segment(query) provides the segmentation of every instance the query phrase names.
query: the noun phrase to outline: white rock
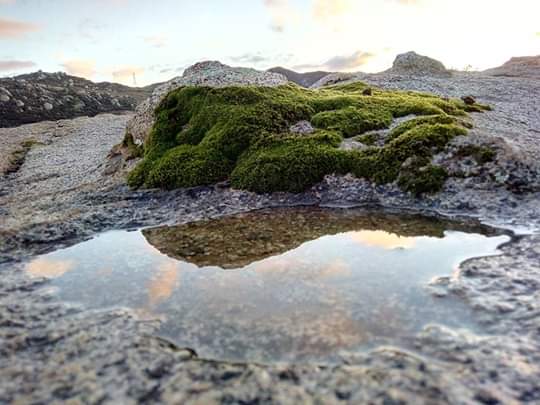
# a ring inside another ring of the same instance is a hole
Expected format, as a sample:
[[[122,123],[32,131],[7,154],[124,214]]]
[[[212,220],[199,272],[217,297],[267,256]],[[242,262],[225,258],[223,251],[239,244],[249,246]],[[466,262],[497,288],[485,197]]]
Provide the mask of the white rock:
[[[50,103],[46,102],[45,104],[44,102],[43,108],[48,111],[49,111],[53,109],[53,105]]]

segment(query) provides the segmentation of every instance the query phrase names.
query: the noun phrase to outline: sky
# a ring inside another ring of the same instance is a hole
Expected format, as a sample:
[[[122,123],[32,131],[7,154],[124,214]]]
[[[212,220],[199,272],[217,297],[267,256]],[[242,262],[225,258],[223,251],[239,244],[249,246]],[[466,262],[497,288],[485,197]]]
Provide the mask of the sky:
[[[141,86],[170,79],[181,74],[186,67],[198,61],[217,60],[227,64],[265,69],[279,65],[300,71],[319,70],[376,72],[389,68],[397,54],[413,50],[441,61],[449,68],[482,70],[500,65],[513,56],[540,55],[540,0],[195,0],[0,0],[0,77],[40,70],[52,72],[62,71],[96,81],[109,81]]]

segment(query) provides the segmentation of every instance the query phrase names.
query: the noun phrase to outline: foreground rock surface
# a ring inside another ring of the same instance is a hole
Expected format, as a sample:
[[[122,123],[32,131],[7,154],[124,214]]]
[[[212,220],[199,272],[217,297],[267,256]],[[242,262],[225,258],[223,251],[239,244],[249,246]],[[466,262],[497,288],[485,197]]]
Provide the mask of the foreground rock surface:
[[[130,311],[116,310],[93,312],[58,302],[45,279],[29,279],[20,261],[42,252],[70,245],[103,230],[180,223],[266,207],[301,204],[350,206],[366,204],[446,215],[475,216],[488,223],[529,230],[540,229],[540,192],[533,190],[512,191],[508,184],[532,181],[539,175],[533,163],[540,161],[539,107],[533,95],[540,93],[539,81],[460,74],[447,78],[419,78],[389,74],[363,76],[363,80],[382,87],[428,91],[447,96],[473,95],[479,102],[491,104],[495,111],[474,116],[475,126],[469,138],[499,142],[517,156],[513,171],[510,158],[475,175],[452,179],[438,195],[416,199],[391,185],[379,186],[348,176],[330,176],[304,194],[257,195],[230,189],[225,185],[173,191],[130,191],[120,173],[107,176],[108,150],[122,140],[128,116],[107,115],[0,130],[0,143],[8,133],[22,142],[40,133],[42,145],[30,148],[20,168],[0,180],[0,275],[0,403],[63,402],[70,400],[92,403],[302,403],[537,403],[540,399],[540,265],[540,236],[534,231],[503,247],[501,256],[467,261],[454,276],[435,280],[428,286],[437,296],[459,298],[473,308],[489,333],[480,335],[429,324],[405,348],[383,347],[364,353],[343,353],[343,363],[334,366],[233,364],[197,359],[192,352],[155,337],[160,321],[141,319]],[[484,170],[470,164],[457,163],[455,170]],[[527,171],[518,164],[523,161],[532,162]],[[500,176],[499,185],[494,187],[492,177]]]
[[[0,127],[11,127],[34,122],[72,118],[80,116],[93,116],[102,113],[134,110],[136,106],[151,94],[154,86],[139,88],[133,88],[113,83],[94,83],[88,80],[58,72],[54,73],[37,72],[9,78],[0,79]]]
[[[166,94],[182,86],[191,85],[197,85],[213,87],[221,87],[235,85],[245,86],[248,85],[267,86],[272,87],[284,84],[288,81],[283,75],[277,73],[267,72],[261,72],[253,69],[245,68],[236,68],[228,66],[216,61],[200,62],[192,66],[185,71],[182,76],[173,79],[157,87],[149,98],[139,105],[136,110],[136,116],[127,124],[127,133],[131,135],[136,145],[142,145],[146,139],[155,121],[154,115],[154,111]]]

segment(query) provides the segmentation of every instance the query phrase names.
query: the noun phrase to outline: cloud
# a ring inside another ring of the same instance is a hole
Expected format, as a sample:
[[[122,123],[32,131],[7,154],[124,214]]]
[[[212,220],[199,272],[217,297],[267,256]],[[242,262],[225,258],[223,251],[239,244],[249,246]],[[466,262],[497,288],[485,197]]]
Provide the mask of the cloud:
[[[75,265],[74,261],[66,260],[57,260],[53,259],[39,258],[29,263],[26,267],[26,271],[33,277],[38,277],[55,278],[59,277],[73,269]]]
[[[89,60],[68,60],[60,65],[65,69],[68,74],[81,77],[88,78],[92,78],[96,74],[95,65],[95,61]]]
[[[161,35],[156,35],[154,36],[149,36],[143,37],[143,40],[147,43],[156,48],[161,48],[167,45],[167,39],[165,36]]]
[[[247,53],[239,56],[235,56],[230,58],[233,62],[238,63],[244,63],[255,64],[269,61],[269,58],[264,56],[259,53]]]
[[[0,0],[0,5],[5,4],[14,4],[15,2],[15,0]]]
[[[6,61],[1,61],[0,59],[0,71],[12,71],[16,70],[27,69],[35,67],[36,65],[34,62],[30,61],[20,61],[16,60]]]
[[[298,14],[293,8],[288,0],[264,0],[264,4],[269,12],[270,13],[271,23],[270,28],[274,31],[280,33],[284,32],[287,26],[294,22],[298,20]]]
[[[24,37],[26,34],[37,31],[41,28],[36,24],[19,21],[0,18],[0,39],[15,38],[15,39]]]
[[[352,1],[348,0],[315,0],[313,4],[313,8],[312,12],[315,19],[321,22],[328,22],[333,19],[338,18],[350,11],[352,9],[353,5]]]
[[[132,85],[136,85],[136,79],[137,75],[141,75],[144,74],[145,69],[141,67],[137,66],[124,66],[112,71],[113,81]]]
[[[357,51],[351,55],[345,56],[338,55],[331,58],[325,62],[319,65],[307,64],[295,66],[294,69],[300,70],[319,69],[334,71],[352,71],[368,63],[371,59],[375,57],[375,54],[369,52]]]

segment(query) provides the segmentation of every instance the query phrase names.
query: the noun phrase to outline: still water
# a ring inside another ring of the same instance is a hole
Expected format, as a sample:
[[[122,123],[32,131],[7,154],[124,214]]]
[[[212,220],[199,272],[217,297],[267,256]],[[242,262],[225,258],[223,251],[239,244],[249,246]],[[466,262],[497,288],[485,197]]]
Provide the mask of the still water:
[[[455,276],[460,262],[471,257],[497,254],[497,247],[510,239],[485,227],[414,216],[381,214],[359,210],[331,210],[312,208],[268,210],[177,226],[156,228],[133,232],[119,231],[109,232],[83,243],[39,257],[26,266],[32,276],[49,278],[63,300],[85,304],[88,308],[131,307],[144,317],[158,317],[163,320],[160,333],[180,346],[193,348],[201,357],[241,361],[334,361],[341,351],[362,349],[379,344],[403,344],[427,323],[439,323],[454,327],[477,328],[472,311],[455,297],[433,297],[425,286],[435,276]]]

